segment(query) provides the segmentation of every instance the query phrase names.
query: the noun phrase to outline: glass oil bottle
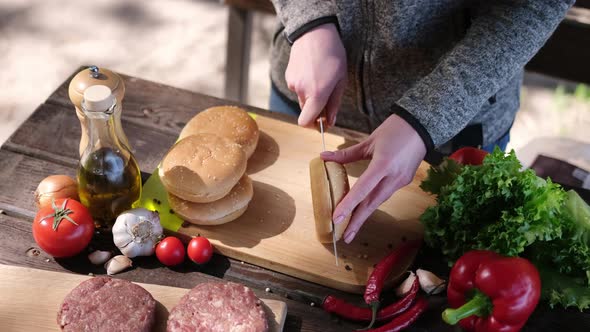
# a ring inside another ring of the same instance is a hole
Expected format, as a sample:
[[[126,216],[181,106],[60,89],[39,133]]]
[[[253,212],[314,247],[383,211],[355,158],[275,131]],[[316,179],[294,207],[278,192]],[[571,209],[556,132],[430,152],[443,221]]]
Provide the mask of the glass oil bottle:
[[[121,141],[117,133],[115,114],[119,106],[109,87],[102,85],[94,85],[86,89],[81,106],[88,121],[88,144],[82,154],[77,174],[80,200],[88,208],[92,215],[97,228],[110,229],[118,215],[125,211],[138,205],[141,194],[141,176],[138,164],[131,151]]]

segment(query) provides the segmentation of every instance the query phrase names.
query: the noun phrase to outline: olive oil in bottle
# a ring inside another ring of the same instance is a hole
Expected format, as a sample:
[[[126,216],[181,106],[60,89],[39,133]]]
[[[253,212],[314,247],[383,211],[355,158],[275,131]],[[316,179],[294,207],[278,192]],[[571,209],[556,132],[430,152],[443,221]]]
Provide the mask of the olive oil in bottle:
[[[78,183],[80,200],[90,211],[97,227],[111,228],[117,216],[123,212],[138,205],[141,194],[141,179],[140,170],[136,161],[130,150],[120,141],[116,133],[114,113],[118,106],[115,98],[108,87],[99,85],[89,87],[85,90],[82,105],[83,110],[88,119],[89,129],[89,143],[82,154],[78,170]]]

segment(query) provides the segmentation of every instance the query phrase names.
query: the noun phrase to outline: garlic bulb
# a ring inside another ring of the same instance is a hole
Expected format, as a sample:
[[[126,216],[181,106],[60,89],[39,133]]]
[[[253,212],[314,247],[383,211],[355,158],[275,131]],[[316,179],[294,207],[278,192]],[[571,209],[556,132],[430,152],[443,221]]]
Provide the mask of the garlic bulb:
[[[155,246],[162,236],[163,232],[158,212],[150,211],[143,208],[138,208],[126,211],[119,215],[112,229],[114,243],[126,257],[149,256],[153,254],[155,250]]]

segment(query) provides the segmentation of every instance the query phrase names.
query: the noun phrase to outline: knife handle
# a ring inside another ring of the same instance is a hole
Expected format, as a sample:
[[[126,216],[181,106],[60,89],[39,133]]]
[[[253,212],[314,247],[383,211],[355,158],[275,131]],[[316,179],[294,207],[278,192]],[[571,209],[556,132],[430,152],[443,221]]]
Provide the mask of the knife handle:
[[[316,130],[319,132],[321,131],[320,126],[320,119],[322,120],[323,124],[324,131],[326,131],[328,128],[329,127],[325,110],[324,108],[316,120],[315,125]]]

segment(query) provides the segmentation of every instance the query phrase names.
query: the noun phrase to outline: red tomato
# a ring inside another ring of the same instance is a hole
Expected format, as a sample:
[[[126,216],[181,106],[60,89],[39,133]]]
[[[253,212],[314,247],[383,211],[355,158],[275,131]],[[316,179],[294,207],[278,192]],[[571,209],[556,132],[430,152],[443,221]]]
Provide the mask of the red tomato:
[[[161,241],[160,241],[156,247],[156,255],[159,261],[163,264],[167,266],[174,266],[179,264],[184,261],[185,253],[185,248],[182,242],[178,238],[170,236],[165,238]]]
[[[32,228],[33,236],[39,247],[49,254],[55,257],[71,257],[81,252],[88,245],[92,238],[95,228],[93,220],[90,213],[87,208],[77,201],[72,199],[57,199],[54,203],[49,206],[42,207],[38,212],[34,220]]]
[[[488,152],[483,150],[471,147],[465,147],[458,150],[451,154],[449,158],[454,160],[458,163],[462,165],[481,165],[484,159]]]
[[[187,251],[189,258],[195,263],[200,264],[204,264],[208,262],[211,258],[213,253],[213,248],[210,242],[207,238],[198,236],[192,239],[189,243]]]

